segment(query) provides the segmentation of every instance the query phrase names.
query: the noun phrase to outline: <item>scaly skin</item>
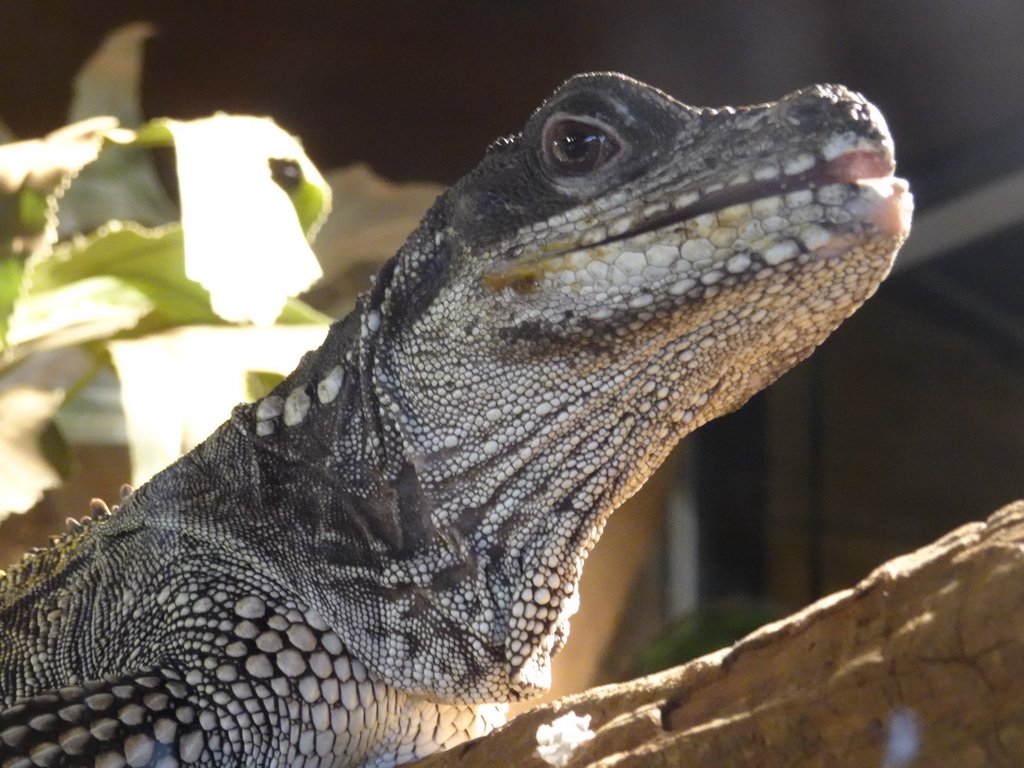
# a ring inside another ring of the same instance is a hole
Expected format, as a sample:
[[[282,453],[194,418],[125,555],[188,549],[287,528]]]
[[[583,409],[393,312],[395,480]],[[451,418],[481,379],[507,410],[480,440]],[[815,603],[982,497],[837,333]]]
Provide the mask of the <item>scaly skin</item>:
[[[582,564],[611,511],[640,486],[683,434],[739,405],[805,356],[878,287],[909,227],[911,197],[893,172],[892,146],[877,110],[839,86],[813,87],[772,104],[733,110],[696,110],[621,75],[598,74],[572,78],[531,117],[521,135],[494,144],[479,167],[444,194],[349,317],[267,399],[242,406],[204,443],[105,514],[13,569],[0,584],[0,748],[3,765],[394,765],[485,732],[501,720],[505,703],[534,695],[549,686],[550,660],[566,638]]]

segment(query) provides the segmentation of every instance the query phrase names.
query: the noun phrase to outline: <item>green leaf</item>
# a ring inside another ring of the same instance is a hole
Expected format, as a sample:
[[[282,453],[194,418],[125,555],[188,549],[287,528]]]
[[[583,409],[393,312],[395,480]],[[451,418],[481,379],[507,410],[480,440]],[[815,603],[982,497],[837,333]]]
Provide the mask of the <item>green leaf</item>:
[[[743,598],[725,600],[702,607],[680,617],[667,627],[660,636],[639,654],[632,674],[645,675],[679,665],[729,645],[766,624],[781,617],[777,608],[767,603]]]
[[[329,184],[317,173],[314,180],[309,177],[310,172],[316,172],[315,168],[310,161],[307,167],[303,169],[303,176],[301,181],[294,189],[286,190],[294,208],[302,230],[310,241],[316,236],[329,211],[331,202]]]
[[[281,325],[329,325],[333,322],[333,318],[315,309],[298,298],[288,298],[275,323]]]
[[[153,228],[179,219],[178,207],[171,201],[159,180],[149,151],[135,145],[107,144],[95,162],[84,169],[62,195],[57,208],[58,232],[60,238],[65,239],[77,234],[92,232],[111,220],[133,221]]]
[[[70,473],[70,455],[61,430],[50,421],[59,407],[73,398],[80,388],[97,373],[101,356],[87,344],[41,352],[22,360],[15,366],[0,370],[0,522],[8,512],[21,512],[33,505],[42,491],[55,486]]]
[[[179,325],[218,324],[225,322],[213,310],[208,291],[185,274],[182,229],[177,224],[151,229],[128,223],[113,222],[89,236],[78,237],[57,246],[52,253],[32,260],[26,279],[25,296],[30,300],[58,289],[100,276],[114,277],[146,297],[150,310],[137,325],[118,329],[117,334],[133,328],[135,334],[156,332]],[[287,299],[277,322],[284,324],[329,324],[330,319],[297,299]]]
[[[101,275],[115,277],[147,297],[154,315],[146,320],[150,330],[174,325],[197,323],[215,323],[220,320],[211,310],[208,292],[186,276],[183,263],[183,245],[181,229],[177,223],[150,229],[130,223],[112,222],[91,235],[76,238],[58,245],[52,254],[32,261],[27,277],[27,295],[31,296]]]
[[[15,303],[19,294],[23,269],[23,262],[11,254],[5,254],[0,250],[0,351],[6,349],[9,319],[14,309]]]
[[[143,147],[150,148],[168,148],[174,145],[174,135],[170,127],[170,121],[160,118],[149,121],[137,129],[132,141]]]
[[[9,362],[16,362],[28,355],[47,350],[108,338],[126,329],[134,328],[142,318],[152,311],[153,305],[144,293],[122,280],[107,276],[97,276],[32,294],[18,301],[10,318],[7,337],[10,345],[8,352]]]
[[[151,152],[128,139],[134,135],[129,130],[111,134],[117,143],[108,143],[96,161],[83,170],[62,196],[58,212],[60,237],[67,238],[74,234],[90,232],[111,220],[133,221],[148,226],[155,226],[179,219],[177,208],[168,196],[156,172]],[[142,122],[140,95],[143,43],[156,32],[152,24],[137,22],[120,27],[110,34],[80,70],[75,81],[74,96],[68,118],[74,120],[100,115],[113,115],[123,126],[134,128]]]
[[[245,372],[245,396],[247,401],[253,402],[266,396],[282,381],[286,378],[286,375],[278,372],[250,370]]]
[[[18,222],[23,232],[35,234],[44,233],[50,223],[51,207],[49,196],[30,188],[22,188],[16,196]]]
[[[78,74],[70,120],[102,115],[67,126],[41,140],[3,144],[0,153],[0,413],[0,511],[27,506],[59,479],[53,469],[63,443],[50,420],[64,395],[87,382],[110,349],[127,380],[126,407],[142,417],[156,413],[171,425],[142,464],[153,465],[157,454],[175,454],[209,429],[194,429],[196,405],[216,388],[214,373],[195,384],[203,390],[179,399],[185,418],[168,408],[152,408],[167,361],[168,327],[229,322],[284,323],[288,328],[247,329],[241,336],[219,336],[217,328],[180,330],[183,339],[215,339],[217,363],[236,373],[226,377],[223,402],[233,402],[248,369],[288,371],[312,338],[321,337],[330,319],[293,297],[321,274],[309,244],[330,208],[331,191],[295,139],[265,118],[220,116],[186,123],[156,120],[130,131],[142,122],[139,94],[143,44],[154,28],[138,22],[112,32]],[[184,224],[155,173],[150,149],[173,146],[177,160]],[[51,382],[56,358],[73,358],[76,365],[59,367],[73,381]],[[140,434],[151,434],[137,418],[128,418],[134,453]],[[248,358],[228,360],[223,340],[230,338],[232,355],[242,346]],[[7,420],[6,412],[23,406],[24,419]],[[281,377],[266,372],[257,376],[264,387]],[[0,123],[0,142],[13,140]],[[160,404],[183,393],[172,391]]]

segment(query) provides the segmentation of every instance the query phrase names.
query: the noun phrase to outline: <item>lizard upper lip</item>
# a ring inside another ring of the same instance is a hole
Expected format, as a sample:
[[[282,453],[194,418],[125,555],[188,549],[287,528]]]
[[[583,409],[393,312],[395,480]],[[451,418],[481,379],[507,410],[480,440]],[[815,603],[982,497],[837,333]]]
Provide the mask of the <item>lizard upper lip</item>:
[[[735,184],[705,194],[691,204],[655,215],[628,230],[587,245],[588,248],[612,243],[671,226],[707,213],[717,211],[731,206],[802,189],[811,189],[831,184],[848,183],[853,184],[870,180],[892,178],[894,165],[890,155],[879,151],[859,149],[846,152],[828,161],[820,161],[807,171],[790,175],[781,175],[773,179]]]
[[[821,160],[805,171],[794,174],[781,174],[775,178],[734,184],[704,194],[690,204],[663,211],[650,216],[624,231],[587,244],[566,244],[545,250],[530,257],[514,259],[496,264],[483,279],[493,290],[520,281],[530,287],[537,276],[532,272],[542,262],[577,251],[586,251],[677,225],[701,215],[730,207],[799,190],[812,189],[832,184],[852,184],[871,185],[885,202],[879,206],[868,206],[866,210],[872,222],[882,231],[895,235],[906,231],[909,225],[910,196],[905,182],[893,176],[894,164],[891,154],[882,149],[858,148],[843,153],[829,160]]]

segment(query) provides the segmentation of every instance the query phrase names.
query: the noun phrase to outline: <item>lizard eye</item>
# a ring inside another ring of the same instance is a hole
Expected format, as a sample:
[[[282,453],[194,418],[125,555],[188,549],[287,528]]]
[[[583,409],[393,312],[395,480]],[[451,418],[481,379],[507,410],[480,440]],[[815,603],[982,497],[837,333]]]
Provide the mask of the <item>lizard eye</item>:
[[[559,174],[578,176],[588,174],[604,166],[620,153],[620,144],[610,129],[598,123],[565,116],[552,116],[544,128],[542,141],[545,160]]]

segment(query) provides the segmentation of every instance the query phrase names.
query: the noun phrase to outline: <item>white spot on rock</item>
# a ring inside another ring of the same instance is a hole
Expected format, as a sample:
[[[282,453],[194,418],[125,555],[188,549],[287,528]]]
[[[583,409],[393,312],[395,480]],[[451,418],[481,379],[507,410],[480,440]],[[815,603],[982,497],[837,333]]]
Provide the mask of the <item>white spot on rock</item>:
[[[887,734],[883,767],[888,768],[900,768],[910,765],[917,757],[921,748],[921,728],[918,715],[914,710],[907,708],[900,708],[895,711],[889,719],[887,726]]]
[[[542,724],[537,731],[537,754],[546,763],[557,768],[564,768],[570,761],[573,755],[580,745],[594,738],[595,734],[589,728],[591,719],[590,715],[580,716],[572,711],[556,719],[550,724]]]

